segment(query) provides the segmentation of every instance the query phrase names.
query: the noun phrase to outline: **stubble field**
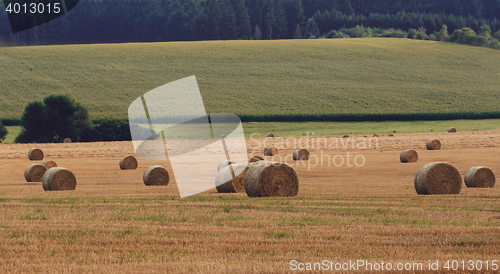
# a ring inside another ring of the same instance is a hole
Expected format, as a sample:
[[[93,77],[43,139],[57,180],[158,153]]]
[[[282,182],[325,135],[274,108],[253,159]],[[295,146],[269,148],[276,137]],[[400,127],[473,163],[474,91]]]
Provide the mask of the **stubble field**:
[[[358,260],[365,260],[372,263],[421,263],[426,270],[429,262],[439,260],[441,272],[446,260],[480,260],[485,263],[500,259],[500,192],[498,184],[494,189],[468,189],[463,185],[461,194],[453,196],[417,196],[413,186],[414,173],[428,162],[444,161],[454,164],[463,175],[472,166],[487,165],[498,175],[500,163],[500,129],[474,132],[397,134],[375,138],[356,136],[343,139],[337,136],[325,137],[322,142],[311,137],[304,139],[247,139],[248,151],[261,151],[264,145],[281,145],[280,156],[291,155],[295,144],[308,145],[313,156],[310,161],[303,163],[288,161],[297,171],[300,181],[299,196],[292,198],[249,198],[244,194],[217,194],[215,189],[180,200],[175,181],[164,187],[146,187],[142,181],[142,173],[152,164],[164,165],[172,173],[168,163],[140,160],[138,170],[126,171],[118,169],[119,158],[134,152],[131,142],[52,144],[37,144],[46,154],[45,159],[57,161],[58,165],[73,170],[77,178],[77,190],[66,192],[44,192],[40,183],[27,183],[23,177],[24,169],[31,164],[26,155],[35,144],[2,145],[0,157],[0,226],[0,269],[4,272],[16,271],[35,272],[124,272],[245,273],[264,272],[273,273],[291,271],[291,260],[303,263],[320,263],[324,260],[341,263]],[[399,153],[405,149],[415,149],[419,154],[418,163],[404,164],[399,162]],[[425,151],[425,142],[432,138],[439,138],[444,146],[438,151]]]

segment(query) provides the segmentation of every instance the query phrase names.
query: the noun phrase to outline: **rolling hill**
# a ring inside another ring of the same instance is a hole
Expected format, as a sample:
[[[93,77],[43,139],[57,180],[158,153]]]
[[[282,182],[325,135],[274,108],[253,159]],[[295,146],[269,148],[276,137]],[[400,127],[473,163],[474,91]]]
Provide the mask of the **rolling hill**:
[[[408,118],[409,116],[438,118],[444,114],[483,113],[500,113],[500,51],[448,43],[392,38],[368,38],[364,39],[330,39],[308,40],[174,42],[164,43],[72,45],[53,46],[7,47],[0,48],[0,119],[19,119],[27,103],[34,100],[40,100],[51,93],[69,93],[88,108],[93,119],[109,117],[126,118],[128,105],[143,93],[169,82],[192,75],[196,76],[208,113],[222,112],[233,113],[254,120],[310,120],[352,117],[368,120],[374,117]]]

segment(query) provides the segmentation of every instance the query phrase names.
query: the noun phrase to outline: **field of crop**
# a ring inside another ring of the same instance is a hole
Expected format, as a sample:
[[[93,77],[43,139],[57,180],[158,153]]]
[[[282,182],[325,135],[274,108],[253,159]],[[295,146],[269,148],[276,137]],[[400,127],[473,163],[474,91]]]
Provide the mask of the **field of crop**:
[[[500,100],[497,95],[500,76],[500,51],[438,42],[383,38],[362,39],[335,39],[276,41],[219,41],[137,44],[74,45],[0,48],[0,117],[19,119],[26,104],[35,99],[39,100],[52,93],[69,93],[90,110],[92,118],[115,117],[126,118],[128,105],[140,95],[156,87],[187,76],[196,75],[208,113],[227,112],[256,120],[263,119],[313,120],[338,115],[354,116],[365,115],[367,120],[374,115],[397,114],[390,119],[407,119],[400,114],[423,115],[470,113],[500,112]]]
[[[213,189],[195,196],[180,199],[174,179],[167,187],[147,187],[142,182],[142,174],[149,165],[162,164],[172,173],[168,162],[139,160],[138,170],[119,170],[118,161],[124,155],[134,153],[131,142],[36,144],[45,152],[46,158],[74,171],[78,182],[75,191],[44,192],[40,183],[27,183],[23,177],[24,168],[34,162],[27,159],[26,153],[34,144],[2,145],[0,156],[0,272],[70,272],[253,273],[283,273],[293,269],[292,260],[302,263],[321,263],[325,260],[342,264],[358,261],[391,264],[394,270],[399,263],[420,266],[427,271],[429,262],[439,261],[439,270],[444,271],[448,259],[470,268],[469,261],[473,260],[474,266],[492,270],[494,260],[500,265],[500,189],[498,184],[492,189],[473,189],[463,186],[460,195],[417,196],[413,186],[414,173],[427,162],[447,161],[455,165],[462,175],[473,165],[488,165],[498,174],[500,163],[499,130],[477,132],[396,134],[379,136],[376,147],[368,149],[314,148],[314,137],[306,138],[315,158],[303,163],[287,161],[297,172],[300,182],[299,196],[291,198],[249,198],[244,194],[219,194]],[[363,166],[334,165],[323,163],[325,157],[343,156],[347,153],[363,156],[366,161]],[[403,164],[399,162],[399,152],[406,148],[416,149],[420,155],[417,163]],[[424,149],[425,140],[439,138],[444,145],[441,151],[428,151]],[[248,141],[249,150],[262,152],[264,137]],[[280,151],[279,156],[290,155],[294,147],[288,146]],[[276,145],[281,138],[266,139],[268,145]]]

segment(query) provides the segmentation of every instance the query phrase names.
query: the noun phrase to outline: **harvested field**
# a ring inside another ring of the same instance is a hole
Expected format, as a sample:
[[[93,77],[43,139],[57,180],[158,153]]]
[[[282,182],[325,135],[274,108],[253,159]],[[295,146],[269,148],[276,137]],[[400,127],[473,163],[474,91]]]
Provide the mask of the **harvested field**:
[[[266,146],[276,146],[281,153],[272,159],[279,162],[280,157],[296,170],[300,181],[299,195],[293,198],[248,198],[245,193],[218,194],[215,189],[180,200],[173,174],[169,186],[162,188],[146,187],[142,180],[143,173],[150,165],[161,165],[174,174],[168,162],[140,160],[138,169],[123,173],[117,164],[124,154],[134,155],[131,142],[37,144],[47,157],[73,171],[78,179],[78,187],[72,192],[44,192],[42,186],[25,182],[23,169],[31,163],[25,154],[33,144],[1,145],[0,160],[0,211],[1,271],[48,272],[136,272],[227,273],[284,272],[290,270],[290,261],[320,263],[324,260],[343,262],[360,259],[371,262],[422,263],[426,270],[428,260],[439,260],[441,271],[446,260],[483,260],[500,260],[500,186],[486,189],[463,187],[459,195],[417,196],[413,184],[416,171],[427,163],[444,161],[453,164],[463,176],[471,166],[488,166],[498,175],[500,170],[500,129],[476,132],[400,134],[389,137],[379,134],[377,147],[372,139],[372,148],[360,149],[361,136],[342,137],[330,136],[326,149],[313,138],[307,140],[311,157],[309,161],[293,161],[292,154],[297,147],[290,143],[281,145],[282,138],[260,138],[248,143],[248,149],[257,155]],[[397,157],[403,149],[415,149],[419,154],[418,164],[402,165]],[[438,139],[447,145],[438,151],[426,151],[425,142],[430,139]],[[343,166],[337,166],[341,159],[345,159]],[[335,140],[339,141],[339,148],[335,148]],[[330,155],[330,164],[325,163]]]

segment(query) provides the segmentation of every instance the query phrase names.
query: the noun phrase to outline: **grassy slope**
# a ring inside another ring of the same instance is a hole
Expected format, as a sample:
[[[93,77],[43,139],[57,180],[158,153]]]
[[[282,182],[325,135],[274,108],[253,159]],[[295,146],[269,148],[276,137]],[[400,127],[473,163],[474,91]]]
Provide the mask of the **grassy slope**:
[[[35,99],[40,99],[54,92],[71,93],[89,109],[93,118],[108,117],[126,117],[128,105],[141,94],[166,83],[191,75],[196,75],[208,112],[227,112],[242,115],[296,115],[396,113],[429,113],[482,111],[500,111],[498,88],[500,76],[500,52],[489,49],[452,44],[404,39],[369,38],[363,39],[295,40],[289,41],[222,41],[134,44],[79,45],[0,48],[0,118],[19,118],[26,104]]]

